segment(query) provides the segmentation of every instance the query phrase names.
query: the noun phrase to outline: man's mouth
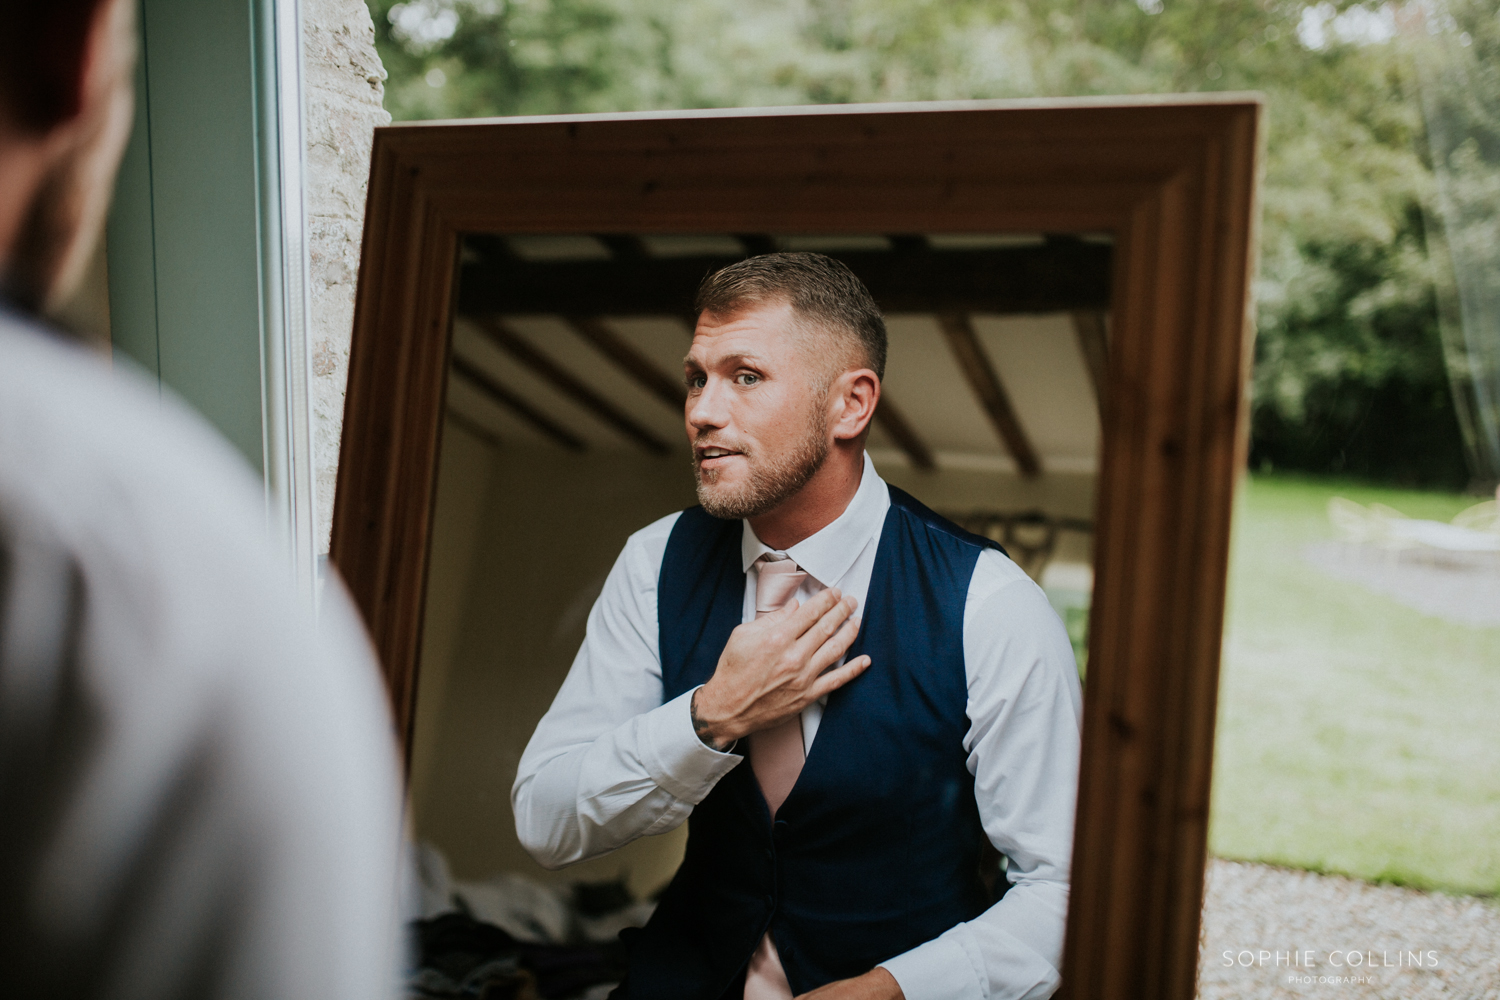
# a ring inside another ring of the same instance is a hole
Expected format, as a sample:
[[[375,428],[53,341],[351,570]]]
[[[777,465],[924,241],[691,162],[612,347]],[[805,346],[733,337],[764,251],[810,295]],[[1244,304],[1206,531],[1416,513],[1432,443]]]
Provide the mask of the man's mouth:
[[[700,468],[716,468],[725,464],[734,457],[741,456],[741,452],[726,448],[718,447],[700,447],[695,450]]]

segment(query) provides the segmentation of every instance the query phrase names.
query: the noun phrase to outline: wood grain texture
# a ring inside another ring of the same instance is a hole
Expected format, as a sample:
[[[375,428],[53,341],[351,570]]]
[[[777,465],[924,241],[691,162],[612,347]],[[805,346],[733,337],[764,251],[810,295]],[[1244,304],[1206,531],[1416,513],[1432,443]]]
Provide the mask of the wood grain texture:
[[[979,343],[970,319],[967,314],[945,314],[937,317],[949,345],[975,396],[1001,441],[1023,476],[1034,477],[1042,472],[1041,462],[987,354]]]
[[[1243,460],[1244,394],[1249,344],[1247,317],[1259,110],[1252,106],[1227,119],[1221,132],[1207,137],[1178,173],[1136,204],[1117,232],[1117,260],[1103,460],[1097,489],[1095,583],[1081,778],[1064,978],[1070,997],[1188,997],[1194,996],[1232,493]]]
[[[402,736],[410,735],[460,233],[740,233],[776,233],[1103,232],[1113,234],[1110,345],[1097,499],[1096,571],[1063,991],[1070,997],[1188,1000],[1194,995],[1232,492],[1244,453],[1247,316],[1260,114],[1258,97],[1205,97],[745,110],[408,124],[376,131],[331,553],[375,637]]]

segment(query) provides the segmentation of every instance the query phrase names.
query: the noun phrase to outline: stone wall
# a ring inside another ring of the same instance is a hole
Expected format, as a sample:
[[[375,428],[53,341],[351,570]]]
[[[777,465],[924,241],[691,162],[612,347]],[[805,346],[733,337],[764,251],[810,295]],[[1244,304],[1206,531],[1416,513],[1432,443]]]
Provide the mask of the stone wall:
[[[306,193],[311,281],[309,342],[312,355],[313,454],[316,476],[319,553],[326,552],[331,522],[373,128],[391,121],[382,106],[385,72],[375,49],[373,24],[364,0],[302,0],[306,140],[308,145]]]

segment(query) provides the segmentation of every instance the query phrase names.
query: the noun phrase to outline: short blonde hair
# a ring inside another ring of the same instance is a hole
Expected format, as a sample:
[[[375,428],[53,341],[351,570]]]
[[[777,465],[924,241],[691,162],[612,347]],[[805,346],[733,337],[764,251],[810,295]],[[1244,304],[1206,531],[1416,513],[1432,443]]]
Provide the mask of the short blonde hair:
[[[695,301],[696,312],[725,316],[744,306],[775,300],[787,301],[796,315],[816,326],[850,335],[866,365],[882,379],[887,355],[887,333],[883,318],[869,290],[845,264],[831,257],[814,253],[773,253],[746,258],[710,274],[701,283]]]

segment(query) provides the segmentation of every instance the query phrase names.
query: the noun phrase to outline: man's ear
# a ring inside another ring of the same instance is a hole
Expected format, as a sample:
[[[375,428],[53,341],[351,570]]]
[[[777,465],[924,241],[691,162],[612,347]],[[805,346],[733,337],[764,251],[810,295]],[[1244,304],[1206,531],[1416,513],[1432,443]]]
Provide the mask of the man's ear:
[[[76,73],[79,91],[73,113],[78,117],[94,117],[110,114],[109,108],[123,94],[129,97],[133,94],[134,72],[137,57],[136,6],[131,0],[102,0],[95,5]]]
[[[32,146],[42,168],[22,207],[24,216],[4,254],[9,258],[5,293],[26,310],[51,313],[77,286],[104,225],[117,168],[129,136],[133,114],[134,16],[134,0],[100,0],[88,6],[90,16],[73,30],[83,39],[75,54],[63,61],[77,77],[75,91],[56,113],[67,113],[44,131],[35,133]]]
[[[862,368],[845,372],[836,378],[830,390],[830,396],[835,404],[831,429],[835,441],[849,441],[857,439],[864,435],[870,424],[879,401],[881,390],[881,381],[872,369]]]

